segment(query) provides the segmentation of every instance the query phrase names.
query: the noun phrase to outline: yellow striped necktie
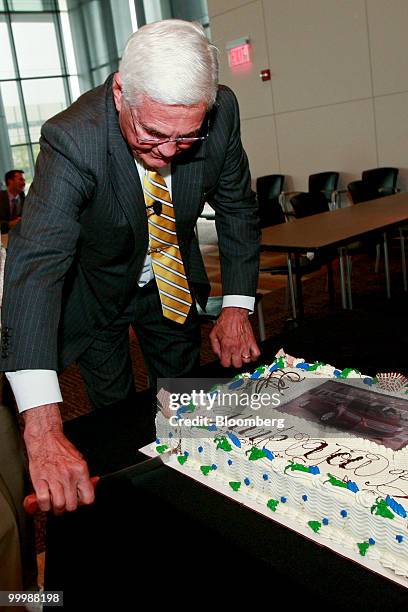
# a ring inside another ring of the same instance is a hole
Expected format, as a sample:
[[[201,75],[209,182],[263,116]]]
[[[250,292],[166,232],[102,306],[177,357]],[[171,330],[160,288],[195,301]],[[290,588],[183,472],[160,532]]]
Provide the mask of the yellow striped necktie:
[[[159,292],[163,314],[167,318],[181,324],[185,321],[191,306],[192,300],[177,239],[174,210],[170,194],[164,179],[159,173],[152,171],[146,171],[143,185],[144,195],[148,217],[149,245],[149,253],[152,259],[152,266]]]

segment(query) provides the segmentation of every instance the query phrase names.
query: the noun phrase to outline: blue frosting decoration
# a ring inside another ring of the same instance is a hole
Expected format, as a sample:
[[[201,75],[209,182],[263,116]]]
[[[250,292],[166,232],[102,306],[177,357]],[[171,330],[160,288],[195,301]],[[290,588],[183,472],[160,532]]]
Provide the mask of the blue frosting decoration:
[[[173,433],[171,432],[169,432],[168,436],[170,437],[168,438],[172,438],[173,437]]]
[[[244,481],[245,485],[249,486],[250,482],[250,479],[249,478],[245,478]]]
[[[355,493],[356,493],[360,490],[359,489],[356,483],[352,481],[348,481],[347,484],[347,489]]]
[[[320,474],[320,470],[318,466],[309,466],[309,473],[310,473],[315,475]]]
[[[199,446],[197,450],[198,450],[199,453],[202,453],[203,451],[203,447],[201,446]]]
[[[305,494],[303,495],[302,496],[302,500],[306,502],[308,500],[308,496]]]
[[[391,496],[387,495],[386,499],[385,499],[387,506],[391,508],[391,510],[399,516],[403,518],[407,518],[407,513],[403,506],[402,505],[397,503]]]
[[[212,431],[217,431],[217,428],[215,424],[212,424],[207,427],[207,430],[211,432]]]
[[[363,383],[369,386],[371,386],[375,383],[374,382],[373,378],[369,377],[365,377],[363,380]]]
[[[272,452],[264,447],[262,449],[264,453],[266,458],[272,461],[274,459],[274,455],[273,452]]]
[[[184,456],[187,457],[189,456],[189,452],[188,451],[184,451]]]
[[[303,370],[309,370],[310,368],[310,364],[305,362],[304,363],[300,363],[296,365],[296,368]]]
[[[233,463],[234,462],[230,459],[228,459],[228,463],[227,461],[228,465],[230,465],[230,467]]]
[[[232,390],[238,388],[244,384],[244,380],[243,378],[239,378],[239,379],[234,381],[230,384],[228,385],[228,389]]]
[[[216,470],[218,466],[216,464],[212,464],[211,467],[212,470]]]
[[[334,377],[339,377],[341,375],[341,371],[337,369],[335,369],[333,373]]]
[[[328,525],[329,523],[329,519],[327,518],[323,518],[322,520],[322,524],[324,525]]]
[[[282,496],[280,499],[282,503],[286,503],[287,499],[286,497]]]
[[[402,543],[402,542],[404,539],[405,538],[401,535],[396,535],[396,536],[395,540],[396,539],[398,543]]]
[[[256,370],[251,374],[250,378],[253,379],[257,379],[261,376],[261,372]]]
[[[273,372],[279,369],[279,367],[277,363],[275,363],[269,368],[269,372]]]
[[[267,481],[269,478],[268,474],[264,473],[263,476],[262,475],[264,481]]]
[[[375,544],[375,540],[373,538],[369,538],[368,542],[369,542],[370,545],[374,545]]]
[[[227,432],[227,434],[233,444],[239,448],[241,448],[241,443],[237,436],[230,432]]]
[[[342,511],[341,509],[340,515],[344,518],[346,518],[348,516],[348,512],[347,511],[343,509]]]
[[[160,439],[158,438],[156,438],[156,444],[160,444]]]

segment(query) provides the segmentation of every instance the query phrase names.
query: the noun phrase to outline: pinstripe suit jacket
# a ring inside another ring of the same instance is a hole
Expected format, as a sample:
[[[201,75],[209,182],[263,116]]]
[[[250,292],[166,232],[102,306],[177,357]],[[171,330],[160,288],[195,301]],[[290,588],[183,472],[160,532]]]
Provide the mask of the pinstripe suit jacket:
[[[6,264],[2,316],[3,325],[1,359],[3,371],[34,368],[58,370],[77,358],[99,332],[118,317],[134,295],[148,245],[147,218],[142,189],[134,160],[120,130],[109,77],[105,84],[81,96],[72,106],[47,122],[42,128],[41,149],[37,162],[35,178],[28,195],[23,221],[11,231]],[[189,281],[200,303],[207,300],[209,285],[193,229],[206,200],[212,204],[216,212],[224,294],[255,295],[258,271],[259,234],[256,204],[251,190],[247,158],[241,144],[239,114],[236,98],[228,88],[220,86],[216,104],[211,112],[210,137],[176,157],[172,164],[172,188],[178,238]]]

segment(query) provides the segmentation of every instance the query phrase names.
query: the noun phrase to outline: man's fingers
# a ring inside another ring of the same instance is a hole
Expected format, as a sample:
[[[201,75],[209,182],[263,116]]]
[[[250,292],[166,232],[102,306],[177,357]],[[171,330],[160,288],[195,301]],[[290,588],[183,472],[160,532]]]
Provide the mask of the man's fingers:
[[[78,499],[81,505],[84,504],[90,504],[94,502],[95,498],[94,486],[92,484],[89,478],[88,479],[84,479],[79,482],[77,486],[77,491]]]
[[[216,333],[216,328],[214,328],[210,334],[210,341],[212,349],[216,356],[220,359],[222,359],[221,346],[221,345]]]

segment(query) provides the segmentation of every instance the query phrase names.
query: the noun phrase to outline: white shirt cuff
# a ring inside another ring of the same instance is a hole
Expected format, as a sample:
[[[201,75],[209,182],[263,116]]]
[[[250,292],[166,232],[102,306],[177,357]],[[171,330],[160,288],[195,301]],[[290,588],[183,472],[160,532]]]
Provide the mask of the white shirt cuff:
[[[254,312],[255,298],[253,297],[241,295],[224,295],[223,298],[222,308],[229,307],[237,307],[244,308],[250,311],[250,315]]]
[[[5,372],[12,388],[19,412],[46,404],[63,402],[56,371],[50,370],[39,370],[21,370],[13,372]]]

